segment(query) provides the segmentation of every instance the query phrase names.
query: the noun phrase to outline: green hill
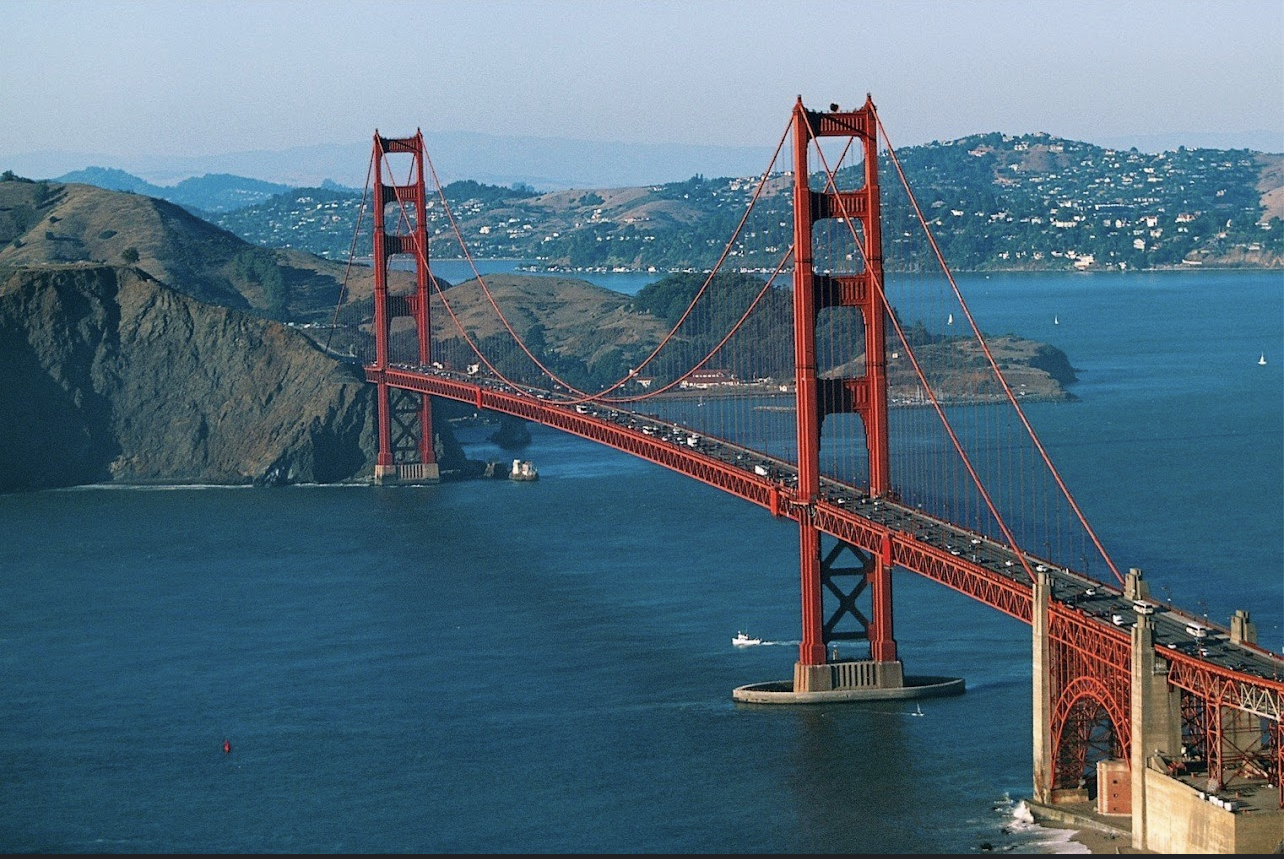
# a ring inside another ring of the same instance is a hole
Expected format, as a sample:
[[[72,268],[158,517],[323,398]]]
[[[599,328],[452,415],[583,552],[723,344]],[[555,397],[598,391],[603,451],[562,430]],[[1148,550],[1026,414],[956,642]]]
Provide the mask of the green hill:
[[[254,312],[280,320],[302,322],[328,320],[342,289],[353,295],[369,294],[373,288],[370,269],[349,270],[341,264],[328,262],[303,251],[258,247],[174,204],[142,195],[110,191],[88,185],[10,180],[0,182],[0,272],[54,263],[93,263],[137,266],[167,285],[201,301]]]

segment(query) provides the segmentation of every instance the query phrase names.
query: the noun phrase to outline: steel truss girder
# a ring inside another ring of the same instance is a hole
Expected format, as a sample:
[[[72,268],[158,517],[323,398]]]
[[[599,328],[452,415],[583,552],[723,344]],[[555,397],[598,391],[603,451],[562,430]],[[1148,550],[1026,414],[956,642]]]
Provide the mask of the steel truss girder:
[[[889,528],[864,518],[847,509],[822,501],[812,507],[813,524],[819,529],[866,551],[881,555],[886,563],[904,568],[949,587],[1027,623],[1031,622],[1032,594],[1029,586],[992,572],[961,557],[919,540],[912,535]]]
[[[1284,680],[1262,680],[1254,683],[1244,682],[1242,678],[1215,670],[1214,666],[1177,651],[1159,650],[1169,664],[1169,684],[1188,691],[1209,702],[1217,701],[1226,706],[1252,713],[1278,723],[1284,722]]]
[[[1219,780],[1228,765],[1248,759],[1264,763],[1278,792],[1277,805],[1284,809],[1284,681],[1262,681],[1258,683],[1248,683],[1237,677],[1228,677],[1216,671],[1209,665],[1179,652],[1170,652],[1166,657],[1169,661],[1168,683],[1202,702],[1202,723],[1194,726],[1202,743],[1209,774],[1216,773]],[[1268,742],[1261,754],[1250,754],[1248,750],[1239,749],[1238,761],[1229,761],[1224,751],[1222,712],[1223,708],[1251,714],[1264,720]]]
[[[1185,755],[1193,759],[1200,760],[1206,759],[1207,749],[1207,729],[1206,725],[1207,701],[1185,690],[1177,690],[1180,697],[1180,711],[1181,739]]]
[[[546,425],[614,448],[679,472],[796,521],[805,517],[819,530],[864,551],[880,556],[884,562],[927,577],[1029,624],[1033,598],[1029,586],[986,569],[929,544],[827,502],[805,505],[795,503],[781,486],[692,449],[681,448],[647,435],[530,397],[495,391],[475,384],[398,368],[382,371],[374,367],[365,368],[368,381],[383,382],[392,387],[448,398]]]
[[[870,589],[869,576],[877,571],[877,559],[872,555],[840,539],[821,559],[821,584],[836,600],[836,607],[822,627],[822,640],[827,644],[836,641],[869,641],[870,618],[857,607],[857,599]],[[836,565],[845,550],[850,551],[860,566],[840,567]],[[848,616],[854,619],[860,629],[838,630],[838,625]],[[855,577],[856,581],[845,591],[838,579]]]
[[[412,463],[419,462],[424,448],[423,428],[424,395],[398,388],[390,388],[391,443],[394,463]]]

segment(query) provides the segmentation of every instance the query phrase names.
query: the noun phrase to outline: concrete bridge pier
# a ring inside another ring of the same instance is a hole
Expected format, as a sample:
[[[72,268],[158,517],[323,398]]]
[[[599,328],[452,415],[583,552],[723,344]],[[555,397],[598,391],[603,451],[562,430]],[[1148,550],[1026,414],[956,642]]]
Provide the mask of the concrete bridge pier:
[[[795,663],[793,680],[777,681],[746,685],[733,690],[733,699],[745,703],[766,704],[804,704],[880,700],[913,699],[960,695],[966,691],[963,678],[905,675],[902,662],[832,658],[823,664],[811,665],[799,661]]]
[[[1235,749],[1250,749],[1261,737],[1261,716],[1223,705],[1207,716],[1218,721],[1215,736],[1222,745],[1221,754],[1208,756],[1217,770],[1185,776],[1180,690],[1169,683],[1170,663],[1155,646],[1154,616],[1138,612],[1130,635],[1129,759],[1098,761],[1096,805],[1086,808],[1089,798],[1073,788],[1053,789],[1054,738],[1050,730],[1053,714],[1049,610],[1052,594],[1048,575],[1037,574],[1033,591],[1033,669],[1034,805],[1035,816],[1095,828],[1111,828],[1130,839],[1133,851],[1169,854],[1192,853],[1284,853],[1284,811],[1275,804],[1273,786],[1257,801],[1239,803],[1240,789],[1249,798],[1257,790],[1217,760],[1233,758]],[[1149,593],[1138,569],[1132,569],[1125,580],[1124,595],[1131,600],[1147,599]],[[1245,612],[1233,619],[1232,637],[1251,642],[1255,634]],[[1130,819],[1130,829],[1113,823],[1123,817]]]
[[[1132,631],[1131,722],[1131,807],[1133,848],[1148,849],[1150,819],[1148,802],[1147,771],[1150,761],[1157,756],[1165,758],[1180,757],[1181,743],[1180,694],[1168,686],[1168,664],[1157,658],[1154,650],[1153,627],[1149,616],[1139,613]]]
[[[406,463],[391,465],[376,465],[374,469],[374,481],[377,485],[400,484],[425,484],[436,483],[440,481],[440,470],[438,462],[427,462],[425,463]]]
[[[905,684],[903,665],[899,660],[887,662],[868,660],[834,660],[821,665],[811,665],[795,662],[793,690],[800,693],[827,692],[846,690],[888,690],[904,688]]]
[[[1036,571],[1033,590],[1032,621],[1032,681],[1033,703],[1032,733],[1033,739],[1033,800],[1042,805],[1052,805],[1052,764],[1053,744],[1050,727],[1052,713],[1051,690],[1051,661],[1049,641],[1049,607],[1051,596],[1050,576],[1046,571]]]

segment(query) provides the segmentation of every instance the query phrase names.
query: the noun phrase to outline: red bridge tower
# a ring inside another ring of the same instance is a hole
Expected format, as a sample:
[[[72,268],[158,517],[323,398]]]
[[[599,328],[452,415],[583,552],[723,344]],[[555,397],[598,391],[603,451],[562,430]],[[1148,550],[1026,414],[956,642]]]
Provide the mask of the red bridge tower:
[[[419,131],[413,138],[387,138],[375,135],[373,152],[374,166],[374,327],[376,354],[373,368],[377,386],[379,451],[374,473],[376,482],[400,481],[435,482],[440,476],[436,456],[429,395],[390,387],[381,377],[389,367],[390,344],[395,320],[411,319],[417,344],[417,363],[424,367],[431,362],[430,339],[428,241],[426,227],[423,136]],[[391,256],[408,255],[414,263],[415,289],[411,294],[391,294],[387,276]],[[412,155],[412,171],[404,185],[385,180],[385,157],[391,153]],[[389,213],[395,218],[392,231],[386,226]]]
[[[856,413],[864,424],[868,461],[869,496],[877,499],[889,493],[888,401],[886,375],[886,327],[878,172],[877,117],[870,97],[859,110],[820,112],[806,110],[800,97],[793,112],[794,166],[794,333],[797,399],[798,481],[796,503],[813,508],[819,496],[819,456],[822,425],[827,414]],[[890,544],[880,553],[868,553],[841,541],[829,552],[822,552],[821,533],[808,515],[799,516],[802,607],[802,640],[794,681],[794,692],[828,692],[854,683],[859,687],[896,688],[904,684],[893,633]],[[863,316],[865,365],[863,377],[818,379],[816,333],[818,313],[830,307],[857,307]],[[864,152],[864,182],[858,190],[812,189],[809,159],[813,141],[823,137],[856,138]],[[850,233],[859,246],[850,258],[864,261],[860,271],[842,275],[817,274],[813,266],[813,226],[823,219],[838,219],[860,230]],[[829,660],[829,647],[842,640],[869,640],[869,661],[850,671],[838,671]],[[855,606],[856,598],[868,590],[872,604],[867,618]],[[823,618],[825,592],[837,596],[837,606],[828,619]],[[840,567],[837,562],[846,551],[856,558],[855,566]],[[842,620],[856,620],[857,629],[842,630]]]

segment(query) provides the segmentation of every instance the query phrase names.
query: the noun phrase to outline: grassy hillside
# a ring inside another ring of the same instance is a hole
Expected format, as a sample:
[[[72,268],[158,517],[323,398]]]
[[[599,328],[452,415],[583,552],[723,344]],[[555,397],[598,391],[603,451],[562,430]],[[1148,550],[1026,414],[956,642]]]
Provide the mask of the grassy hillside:
[[[138,267],[161,282],[200,301],[253,312],[283,321],[323,321],[333,312],[346,278],[348,295],[369,295],[373,288],[371,270],[327,261],[300,250],[277,250],[257,247],[173,204],[142,195],[104,190],[90,185],[35,182],[14,179],[0,182],[0,272],[53,264],[87,262]],[[394,277],[404,282],[404,273]]]

